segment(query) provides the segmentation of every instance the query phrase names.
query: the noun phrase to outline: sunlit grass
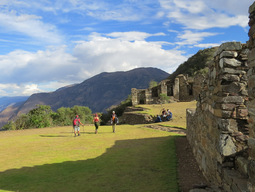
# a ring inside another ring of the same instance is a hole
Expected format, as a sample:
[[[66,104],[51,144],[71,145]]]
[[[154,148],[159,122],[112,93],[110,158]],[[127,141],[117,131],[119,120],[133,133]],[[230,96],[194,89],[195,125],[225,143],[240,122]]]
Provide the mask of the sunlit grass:
[[[125,125],[117,125],[117,132],[113,134],[110,126],[103,126],[99,127],[99,134],[94,134],[94,126],[81,127],[81,137],[73,137],[72,127],[61,127],[0,132],[1,147],[0,150],[0,191],[61,191],[109,191],[113,192],[126,191],[168,191],[173,192],[178,191],[177,174],[177,161],[176,161],[174,136],[173,133],[144,128],[142,125],[137,126]]]
[[[170,109],[173,115],[173,120],[165,122],[160,123],[161,125],[168,126],[184,128],[186,128],[186,109],[189,108],[196,108],[196,101],[191,101],[193,102],[183,102],[162,104],[147,105],[145,104],[141,105],[137,105],[137,107],[141,107],[146,108],[146,110],[138,113],[145,113],[149,114],[153,116],[160,115],[163,108],[168,109]]]

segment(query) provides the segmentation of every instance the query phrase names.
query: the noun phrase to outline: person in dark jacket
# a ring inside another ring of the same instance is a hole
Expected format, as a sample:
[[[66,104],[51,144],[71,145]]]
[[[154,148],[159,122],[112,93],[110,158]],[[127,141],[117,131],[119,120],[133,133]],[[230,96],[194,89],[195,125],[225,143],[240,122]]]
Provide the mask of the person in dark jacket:
[[[116,124],[118,123],[118,119],[116,113],[115,115],[115,111],[112,111],[111,120],[112,127],[113,131],[114,134],[116,130]]]

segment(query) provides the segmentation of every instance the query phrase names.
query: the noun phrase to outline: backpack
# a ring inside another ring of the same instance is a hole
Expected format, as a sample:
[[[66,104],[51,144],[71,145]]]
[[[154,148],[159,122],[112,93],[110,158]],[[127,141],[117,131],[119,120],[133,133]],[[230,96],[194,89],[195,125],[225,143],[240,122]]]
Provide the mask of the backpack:
[[[79,123],[78,118],[74,118],[76,119],[73,119],[73,126],[79,126]]]

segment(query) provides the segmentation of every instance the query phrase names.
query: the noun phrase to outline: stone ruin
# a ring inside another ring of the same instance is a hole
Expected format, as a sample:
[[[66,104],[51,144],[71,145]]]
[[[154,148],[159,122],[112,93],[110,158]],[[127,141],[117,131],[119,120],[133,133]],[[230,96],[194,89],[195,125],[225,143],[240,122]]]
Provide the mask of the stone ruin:
[[[160,82],[157,86],[151,88],[143,89],[139,89],[133,88],[131,89],[132,97],[132,105],[145,104],[155,104],[160,103],[160,94],[164,94],[168,96],[173,100],[178,101],[190,101],[194,100],[198,97],[204,77],[202,74],[198,74],[193,78],[188,77],[188,75],[179,74],[174,80],[175,81],[169,80],[164,80]]]
[[[197,99],[197,107],[195,110],[191,109],[187,109],[187,137],[199,166],[205,177],[209,182],[222,188],[222,190],[229,192],[235,192],[244,191],[255,192],[255,2],[249,8],[250,19],[249,23],[250,29],[248,34],[250,38],[246,45],[238,42],[231,42],[223,43],[214,54],[214,59],[209,65],[209,70],[208,74],[203,82],[202,88]]]

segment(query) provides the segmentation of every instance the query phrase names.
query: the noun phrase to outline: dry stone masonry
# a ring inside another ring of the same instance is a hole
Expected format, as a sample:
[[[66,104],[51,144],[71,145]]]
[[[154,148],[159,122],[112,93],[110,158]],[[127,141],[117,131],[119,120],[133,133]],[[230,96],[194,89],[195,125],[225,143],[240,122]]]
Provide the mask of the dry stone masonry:
[[[248,64],[249,68],[248,75],[248,89],[249,99],[247,102],[247,106],[249,113],[249,134],[250,138],[248,139],[249,153],[248,178],[249,177],[248,183],[248,187],[249,191],[255,191],[255,69],[255,18],[255,2],[250,6],[249,11],[249,23],[250,29],[248,34],[249,36],[249,40],[247,43],[250,50],[248,54]]]
[[[210,69],[208,75],[204,81],[202,90],[199,95],[196,110],[187,109],[187,137],[192,148],[196,159],[207,180],[219,186],[226,191],[244,191],[255,192],[255,2],[249,7],[249,40],[246,45],[236,42],[229,42],[221,45],[214,55],[214,59],[210,64]]]
[[[214,54],[214,60],[209,63],[209,70],[208,74],[203,82],[202,89],[197,99],[197,106],[196,110],[187,109],[187,138],[192,148],[196,159],[207,180],[214,184],[219,186],[226,191],[245,191],[247,187],[248,146],[247,143],[249,133],[247,120],[248,118],[248,111],[245,104],[248,99],[247,82],[247,73],[248,69],[247,62],[247,54],[249,51],[247,47],[239,42],[229,42],[221,45]]]
[[[180,101],[191,101],[197,98],[199,93],[201,89],[201,81],[202,83],[204,79],[204,75],[198,74],[193,78],[191,78],[186,75],[181,74],[176,77],[174,81],[168,80],[164,80],[160,82],[157,86],[150,88],[139,90],[135,88],[131,88],[132,100],[132,104],[133,106],[139,104],[156,104],[160,102],[160,94],[164,94],[168,96],[173,100]]]

